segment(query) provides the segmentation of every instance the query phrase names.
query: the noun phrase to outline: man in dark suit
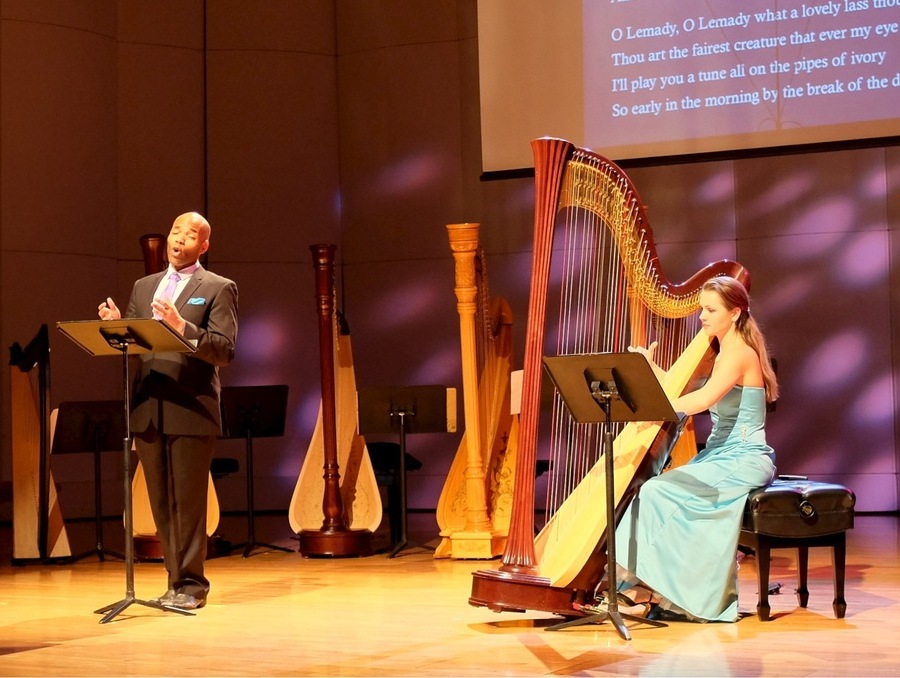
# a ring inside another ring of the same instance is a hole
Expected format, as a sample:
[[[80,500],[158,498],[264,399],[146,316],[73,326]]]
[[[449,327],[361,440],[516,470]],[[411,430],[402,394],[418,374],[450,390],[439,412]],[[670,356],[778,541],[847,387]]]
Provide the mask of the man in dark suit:
[[[237,288],[234,282],[204,269],[198,260],[210,245],[211,226],[202,215],[191,212],[177,216],[167,238],[168,270],[137,280],[124,317],[154,317],[164,320],[195,346],[196,352],[143,354],[132,394],[130,423],[136,449],[144,469],[151,507],[168,574],[168,591],[157,601],[164,605],[189,610],[205,606],[210,586],[204,574],[207,540],[206,528],[208,475],[215,441],[221,431],[219,367],[233,360],[237,326]],[[117,319],[123,316],[110,297],[98,307],[100,319]]]

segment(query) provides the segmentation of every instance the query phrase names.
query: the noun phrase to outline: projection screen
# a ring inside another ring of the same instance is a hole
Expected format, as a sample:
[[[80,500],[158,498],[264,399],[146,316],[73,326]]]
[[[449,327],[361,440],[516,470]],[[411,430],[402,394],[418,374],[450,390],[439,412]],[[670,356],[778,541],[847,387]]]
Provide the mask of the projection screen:
[[[827,1],[725,0],[480,0],[478,7],[483,169],[488,172],[531,167],[530,140],[543,136],[563,137],[615,160],[658,157],[894,137],[900,135],[900,0],[831,0]]]

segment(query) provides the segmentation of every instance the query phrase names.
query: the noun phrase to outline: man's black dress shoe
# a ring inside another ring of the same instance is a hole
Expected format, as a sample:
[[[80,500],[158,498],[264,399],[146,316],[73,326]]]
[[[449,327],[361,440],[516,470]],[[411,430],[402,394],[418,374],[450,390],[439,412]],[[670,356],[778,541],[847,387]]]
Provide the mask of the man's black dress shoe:
[[[157,598],[152,600],[151,602],[155,602],[159,604],[168,604],[172,600],[175,595],[175,591],[169,588],[166,593],[161,596]]]
[[[171,597],[167,595],[159,599],[160,604],[170,607],[182,610],[192,610],[201,608],[205,606],[206,602],[206,598],[199,598],[189,594],[183,593],[172,593]]]

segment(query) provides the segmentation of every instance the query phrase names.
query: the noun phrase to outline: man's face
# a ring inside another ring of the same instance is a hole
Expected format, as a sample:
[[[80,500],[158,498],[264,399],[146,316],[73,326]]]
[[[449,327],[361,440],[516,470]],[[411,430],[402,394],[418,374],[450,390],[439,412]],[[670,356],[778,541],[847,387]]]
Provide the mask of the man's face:
[[[208,248],[209,244],[209,232],[206,226],[187,215],[184,215],[175,220],[167,238],[167,259],[177,271],[195,263]]]

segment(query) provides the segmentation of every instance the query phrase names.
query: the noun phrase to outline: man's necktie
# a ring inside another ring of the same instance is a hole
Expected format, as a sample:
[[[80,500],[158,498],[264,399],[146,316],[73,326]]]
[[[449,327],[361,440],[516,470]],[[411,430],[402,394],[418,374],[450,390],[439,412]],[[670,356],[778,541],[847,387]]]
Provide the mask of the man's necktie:
[[[178,284],[180,280],[180,276],[176,271],[170,274],[167,285],[163,293],[159,298],[161,301],[172,301]],[[158,315],[154,313],[154,317],[158,319]]]

